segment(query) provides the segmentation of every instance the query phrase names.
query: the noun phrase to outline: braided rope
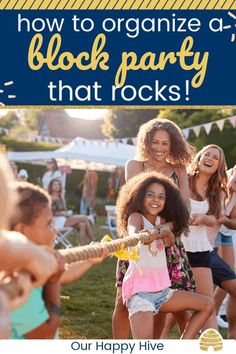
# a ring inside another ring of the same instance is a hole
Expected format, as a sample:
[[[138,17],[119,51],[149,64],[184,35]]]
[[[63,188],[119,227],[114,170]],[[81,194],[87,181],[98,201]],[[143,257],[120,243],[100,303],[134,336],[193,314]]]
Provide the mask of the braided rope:
[[[108,250],[110,254],[114,252],[129,247],[134,246],[138,244],[138,242],[150,242],[156,239],[159,229],[154,229],[152,230],[146,230],[139,233],[139,234],[122,238],[103,243],[97,243],[89,245],[77,247],[69,249],[61,250],[59,251],[65,259],[65,263],[72,263],[78,261],[83,261],[88,259],[102,256],[104,249]]]
[[[69,249],[59,250],[65,261],[65,263],[73,263],[78,261],[82,261],[97,257],[101,257],[105,249],[112,253],[123,249],[129,247],[134,246],[138,244],[138,242],[150,242],[157,238],[157,234],[161,232],[156,228],[155,229],[142,231],[139,234],[118,239],[108,242],[100,243],[96,243],[84,246],[81,246]],[[6,283],[0,285],[0,289],[5,291],[10,299],[13,299],[20,295],[19,284],[18,285],[17,280],[14,276],[12,277],[8,277]]]

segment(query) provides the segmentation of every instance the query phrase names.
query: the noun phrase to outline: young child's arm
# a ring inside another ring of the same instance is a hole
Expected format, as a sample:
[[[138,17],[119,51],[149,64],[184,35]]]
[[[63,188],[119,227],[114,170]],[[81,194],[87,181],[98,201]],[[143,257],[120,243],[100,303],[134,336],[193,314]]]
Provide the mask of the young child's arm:
[[[132,236],[133,235],[137,234],[141,231],[146,231],[144,230],[143,229],[143,220],[140,213],[135,212],[131,214],[128,219],[128,224],[127,231],[128,229],[128,234]],[[148,245],[153,241],[146,241],[142,244]],[[159,231],[155,231],[153,232],[159,233]],[[150,231],[151,230],[147,230],[149,234]]]
[[[143,231],[143,220],[140,213],[135,212],[131,214],[128,219],[128,223],[127,228],[128,234],[132,236],[133,235],[139,233],[142,229]]]
[[[154,226],[153,229],[147,231],[157,239],[163,239],[164,245],[169,246],[173,244],[175,239],[173,234],[171,230],[173,226],[173,224],[171,223],[167,223],[162,225]],[[138,213],[132,213],[129,218],[128,221],[128,231],[130,235],[132,235],[138,233],[143,230],[143,220],[140,214]],[[148,245],[153,241],[146,241],[142,244]]]
[[[59,326],[60,310],[60,286],[59,282],[52,282],[48,281],[44,287],[43,292],[43,297],[49,316],[48,320],[43,323],[38,327],[24,335],[28,339],[53,339],[57,330]]]
[[[37,286],[46,282],[48,278],[58,271],[59,265],[57,259],[53,253],[46,247],[42,246],[38,246],[29,241],[25,236],[17,232],[7,231],[2,231],[0,238],[0,255],[1,259],[0,270],[4,270],[9,272],[13,272],[17,269],[25,270],[31,274],[34,280],[34,285]],[[45,264],[47,265],[45,268]]]
[[[66,264],[64,273],[63,273],[61,278],[60,279],[60,284],[62,285],[69,284],[79,279],[90,269],[95,265],[96,265],[102,262],[108,255],[108,250],[104,249],[103,254],[101,257],[97,257],[89,259],[88,260],[75,262],[71,264]]]

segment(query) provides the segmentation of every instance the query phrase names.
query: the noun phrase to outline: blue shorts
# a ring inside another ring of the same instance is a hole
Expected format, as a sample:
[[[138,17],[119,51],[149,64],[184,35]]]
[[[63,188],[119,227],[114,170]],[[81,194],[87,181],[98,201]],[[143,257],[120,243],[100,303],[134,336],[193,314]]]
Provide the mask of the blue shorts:
[[[135,294],[129,298],[127,305],[129,316],[130,317],[136,313],[139,312],[153,312],[155,315],[159,311],[161,306],[171,297],[176,290],[170,289],[172,288],[168,288],[157,292],[140,292]]]
[[[236,275],[234,271],[231,268],[228,263],[227,263],[217,254],[216,250],[212,250],[214,251],[210,252],[211,256],[211,267],[213,279],[214,284],[220,286],[221,288],[224,281],[236,279]]]
[[[225,235],[221,232],[218,232],[218,233],[215,240],[215,246],[220,247],[218,246],[225,247],[233,247],[232,235]]]

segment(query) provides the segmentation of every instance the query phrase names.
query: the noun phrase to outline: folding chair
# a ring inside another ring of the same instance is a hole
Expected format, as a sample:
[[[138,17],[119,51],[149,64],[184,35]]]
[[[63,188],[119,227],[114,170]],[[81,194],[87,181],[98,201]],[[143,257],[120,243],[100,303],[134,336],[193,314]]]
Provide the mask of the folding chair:
[[[67,239],[74,230],[74,228],[66,226],[64,226],[66,219],[65,217],[61,216],[57,216],[53,218],[54,220],[55,227],[57,232],[57,236],[55,241],[55,245],[61,245],[65,247],[66,248],[72,248],[73,246],[69,240]]]
[[[116,207],[113,205],[105,205],[105,209],[107,213],[107,224],[112,237],[112,238],[116,238],[117,234],[116,214]]]

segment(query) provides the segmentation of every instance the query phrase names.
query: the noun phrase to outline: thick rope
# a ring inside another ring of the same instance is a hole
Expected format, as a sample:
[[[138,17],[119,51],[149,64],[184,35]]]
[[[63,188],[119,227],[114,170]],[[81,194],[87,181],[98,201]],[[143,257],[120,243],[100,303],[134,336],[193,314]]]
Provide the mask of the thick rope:
[[[146,230],[139,233],[139,234],[122,238],[103,243],[97,243],[89,245],[83,246],[63,250],[59,250],[65,259],[65,263],[72,263],[78,261],[83,261],[88,259],[102,256],[104,249],[108,250],[110,254],[114,252],[129,247],[134,246],[138,244],[138,242],[150,242],[157,238],[158,232],[159,230],[156,228],[152,230]]]
[[[126,237],[102,243],[96,243],[84,246],[81,246],[69,249],[59,250],[65,261],[65,263],[73,263],[78,261],[82,261],[97,257],[102,257],[104,250],[108,250],[110,254],[114,252],[129,247],[134,246],[138,244],[138,242],[150,242],[157,238],[158,232],[160,233],[157,227],[155,229],[143,231],[136,235]],[[8,278],[5,283],[0,285],[0,289],[6,292],[10,299],[13,299],[20,295],[19,285],[17,283],[17,279],[13,276]]]

